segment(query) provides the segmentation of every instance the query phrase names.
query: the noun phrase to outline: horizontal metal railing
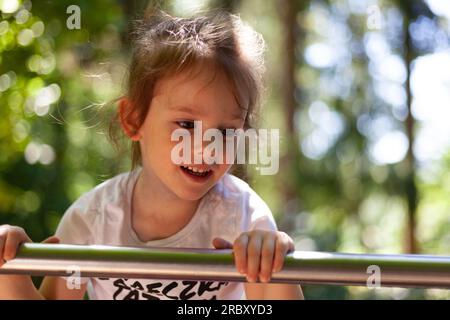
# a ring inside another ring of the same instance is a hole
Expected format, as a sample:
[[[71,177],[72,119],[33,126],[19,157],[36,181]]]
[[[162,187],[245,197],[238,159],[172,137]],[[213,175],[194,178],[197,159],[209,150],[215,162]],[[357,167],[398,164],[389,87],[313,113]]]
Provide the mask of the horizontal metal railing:
[[[75,272],[82,277],[113,277],[230,281],[246,281],[245,276],[236,271],[231,250],[198,249],[184,248],[148,248],[46,244],[28,243],[21,246],[15,259],[6,262],[0,269],[0,274],[15,274],[69,276]],[[450,288],[450,256],[411,255],[358,254],[296,251],[286,256],[283,271],[273,274],[271,282],[281,283],[353,285]]]

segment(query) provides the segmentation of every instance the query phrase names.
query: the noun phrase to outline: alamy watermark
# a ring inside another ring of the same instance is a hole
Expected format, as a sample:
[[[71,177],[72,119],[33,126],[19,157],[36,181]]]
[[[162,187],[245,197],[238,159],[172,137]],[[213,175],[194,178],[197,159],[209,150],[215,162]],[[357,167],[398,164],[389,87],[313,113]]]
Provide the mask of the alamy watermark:
[[[377,265],[369,265],[367,268],[366,273],[369,274],[366,283],[367,288],[371,289],[376,288],[380,288],[381,286],[381,268]]]
[[[65,278],[66,282],[66,288],[70,290],[76,290],[81,289],[81,285],[87,283],[89,279],[81,277],[81,269],[79,266],[75,265],[71,265],[66,268],[66,273],[69,276]]]
[[[66,12],[68,14],[70,14],[67,19],[66,22],[66,27],[70,30],[72,30],[77,29],[77,30],[81,29],[81,10],[79,6],[77,5],[71,5],[67,7]]]
[[[277,173],[279,169],[279,141],[280,137],[278,129],[229,129],[221,130],[213,128],[209,128],[203,132],[202,127],[202,121],[194,121],[194,127],[192,131],[184,128],[179,128],[173,131],[170,140],[179,142],[172,148],[171,157],[172,162],[177,165],[192,164],[248,164],[259,165],[255,168],[263,175],[273,175]],[[208,144],[204,147],[205,141]]]

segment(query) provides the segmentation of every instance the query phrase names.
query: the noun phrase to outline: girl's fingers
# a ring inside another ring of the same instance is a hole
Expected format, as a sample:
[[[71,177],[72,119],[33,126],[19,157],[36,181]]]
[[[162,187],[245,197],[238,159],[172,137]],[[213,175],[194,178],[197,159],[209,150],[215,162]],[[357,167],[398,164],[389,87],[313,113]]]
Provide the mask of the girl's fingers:
[[[7,261],[15,258],[18,247],[21,243],[26,242],[32,242],[22,229],[18,228],[12,228],[8,233],[5,241],[3,259]]]
[[[60,239],[58,237],[54,236],[51,236],[49,237],[43,241],[41,242],[44,243],[49,244],[53,243],[55,244],[60,242]]]
[[[6,262],[4,257],[4,253],[6,238],[7,238],[9,225],[1,225],[0,228],[0,265],[1,265]]]
[[[260,280],[263,282],[270,282],[271,272],[272,274],[274,256],[276,239],[271,235],[270,235],[263,238],[261,254]]]
[[[261,234],[254,234],[250,239],[248,244],[247,255],[248,255],[247,260],[247,281],[252,282],[256,282],[260,269],[261,254],[262,242],[263,242]]]
[[[0,235],[0,267],[5,261],[3,255],[4,251],[5,237],[6,236]]]
[[[295,250],[295,244],[293,240],[291,240],[293,239],[289,237],[289,248],[287,252],[290,253],[294,252]]]
[[[275,256],[273,266],[273,272],[280,272],[283,267],[286,254],[290,248],[289,239],[289,238],[286,233],[281,233],[281,235],[277,238],[275,248],[276,246],[275,252]]]
[[[242,274],[246,274],[247,272],[247,254],[248,240],[248,236],[245,232],[236,239],[233,245],[233,250],[236,268]]]
[[[19,245],[19,240],[18,236],[11,231],[8,234],[5,241],[4,248],[3,259],[6,261],[13,259],[15,257],[18,245]]]

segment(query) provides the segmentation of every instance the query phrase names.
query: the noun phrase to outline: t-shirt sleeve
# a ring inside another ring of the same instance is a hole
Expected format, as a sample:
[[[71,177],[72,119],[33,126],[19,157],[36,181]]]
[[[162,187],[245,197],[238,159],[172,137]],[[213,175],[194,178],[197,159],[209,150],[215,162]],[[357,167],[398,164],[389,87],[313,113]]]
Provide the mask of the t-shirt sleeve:
[[[60,244],[70,244],[85,245],[90,244],[92,238],[95,222],[96,210],[92,208],[92,198],[90,194],[86,193],[77,200],[67,209],[59,223],[55,234],[60,240]]]
[[[252,189],[249,194],[248,203],[248,207],[250,219],[249,226],[249,230],[262,229],[260,230],[277,231],[278,229],[275,220],[269,207],[259,195],[255,192]]]
[[[92,206],[92,195],[88,192],[75,201],[66,211],[60,221],[55,234],[60,240],[60,244],[87,245],[92,244],[92,237],[94,230],[96,213],[97,211],[91,208]],[[80,284],[87,284],[90,278],[84,277],[79,277]],[[66,281],[73,281],[73,277],[60,276]],[[66,272],[70,273],[73,271],[69,270]]]

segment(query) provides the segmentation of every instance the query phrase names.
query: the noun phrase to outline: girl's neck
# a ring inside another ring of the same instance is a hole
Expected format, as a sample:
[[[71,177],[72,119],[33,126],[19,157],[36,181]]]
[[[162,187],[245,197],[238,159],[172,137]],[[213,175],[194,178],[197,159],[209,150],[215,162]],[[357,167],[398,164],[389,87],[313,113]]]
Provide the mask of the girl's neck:
[[[191,219],[195,213],[201,200],[193,201],[184,200],[180,198],[165,186],[156,176],[142,168],[133,191],[132,200],[132,210],[131,214],[132,224],[140,239],[151,239],[163,238],[175,233],[183,228]],[[156,230],[151,231],[156,225]]]

